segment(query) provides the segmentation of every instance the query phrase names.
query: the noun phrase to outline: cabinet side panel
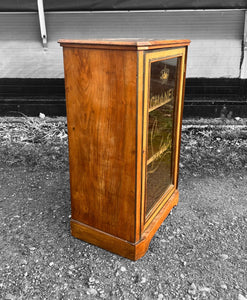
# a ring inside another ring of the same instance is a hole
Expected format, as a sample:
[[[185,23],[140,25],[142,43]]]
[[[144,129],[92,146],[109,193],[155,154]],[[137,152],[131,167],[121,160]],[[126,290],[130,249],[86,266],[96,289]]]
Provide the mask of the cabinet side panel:
[[[72,219],[86,224],[123,239],[134,242],[135,236],[135,177],[136,143],[136,70],[137,53],[132,51],[86,49],[64,47],[64,54],[66,95],[68,126],[69,136],[71,197]]]

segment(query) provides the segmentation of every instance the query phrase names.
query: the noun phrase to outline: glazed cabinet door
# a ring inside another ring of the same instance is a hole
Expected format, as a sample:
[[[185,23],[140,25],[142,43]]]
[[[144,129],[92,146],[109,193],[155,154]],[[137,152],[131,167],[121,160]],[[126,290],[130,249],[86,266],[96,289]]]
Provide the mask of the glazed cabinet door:
[[[143,190],[144,216],[144,226],[148,226],[159,210],[169,198],[175,190],[177,186],[178,169],[180,138],[180,128],[182,116],[182,101],[184,73],[185,53],[185,48],[178,48],[176,49],[148,52],[144,53],[144,96],[143,147],[144,151],[143,168]]]

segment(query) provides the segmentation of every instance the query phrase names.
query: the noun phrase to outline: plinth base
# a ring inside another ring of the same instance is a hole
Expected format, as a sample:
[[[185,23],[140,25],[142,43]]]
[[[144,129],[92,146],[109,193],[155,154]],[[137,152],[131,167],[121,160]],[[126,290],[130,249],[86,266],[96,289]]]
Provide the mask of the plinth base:
[[[173,207],[177,205],[179,198],[179,193],[177,189],[169,200],[165,204],[161,210],[142,234],[141,240],[135,243],[132,243],[109,234],[72,219],[71,222],[71,234],[75,237],[82,240],[119,255],[135,261],[141,258],[147,251],[151,240],[155,233],[158,229],[164,220],[169,214]]]

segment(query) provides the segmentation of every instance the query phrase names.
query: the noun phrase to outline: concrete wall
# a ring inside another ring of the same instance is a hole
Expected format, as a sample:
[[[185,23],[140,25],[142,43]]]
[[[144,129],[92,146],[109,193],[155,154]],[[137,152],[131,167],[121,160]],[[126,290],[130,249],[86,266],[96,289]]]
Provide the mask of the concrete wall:
[[[242,55],[242,42],[244,34],[244,10],[228,10],[226,11],[182,11],[148,12],[82,13],[58,13],[54,12],[46,13],[46,23],[48,38],[48,48],[45,52],[42,46],[37,13],[1,13],[0,18],[0,78],[63,78],[63,71],[62,50],[56,41],[61,38],[71,39],[104,38],[124,38],[191,39],[192,43],[189,49],[187,77],[192,78],[204,77],[209,78],[240,78],[240,66]]]

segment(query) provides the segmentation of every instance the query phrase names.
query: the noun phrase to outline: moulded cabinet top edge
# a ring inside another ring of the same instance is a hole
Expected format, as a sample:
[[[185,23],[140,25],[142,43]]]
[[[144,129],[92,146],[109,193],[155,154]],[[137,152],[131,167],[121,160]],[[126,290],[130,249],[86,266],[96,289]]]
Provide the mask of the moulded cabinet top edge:
[[[88,47],[101,48],[103,47],[108,49],[119,48],[130,50],[145,50],[162,48],[175,47],[187,46],[190,44],[190,40],[154,40],[132,39],[119,39],[97,40],[74,40],[60,39],[58,42],[61,46],[66,47]]]

